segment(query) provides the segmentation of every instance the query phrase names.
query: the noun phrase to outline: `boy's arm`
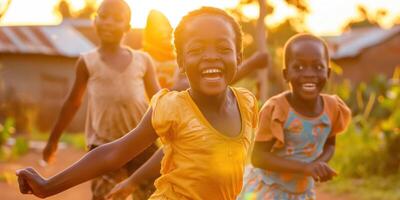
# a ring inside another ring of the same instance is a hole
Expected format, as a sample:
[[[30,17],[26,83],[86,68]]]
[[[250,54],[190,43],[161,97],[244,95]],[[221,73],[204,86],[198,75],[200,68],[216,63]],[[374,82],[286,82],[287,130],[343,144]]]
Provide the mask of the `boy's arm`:
[[[142,120],[137,127],[121,138],[109,143],[102,145],[87,153],[84,157],[74,164],[58,174],[48,179],[43,178],[31,168],[23,169],[18,171],[17,174],[20,186],[20,191],[23,193],[32,193],[37,196],[42,198],[56,194],[81,183],[96,177],[107,172],[120,168],[124,164],[147,148],[156,140],[158,136],[153,128],[151,123],[152,109],[149,109]]]
[[[79,58],[76,64],[76,74],[74,83],[68,97],[64,103],[59,115],[56,121],[55,125],[52,130],[46,146],[43,151],[43,159],[47,162],[52,160],[57,149],[59,139],[62,133],[65,128],[70,122],[82,103],[82,99],[85,92],[89,75],[83,58]]]
[[[147,95],[150,98],[155,94],[161,89],[161,87],[159,83],[157,78],[154,64],[151,57],[149,56],[147,56],[146,63],[147,69],[146,67],[146,72],[144,76],[144,81]]]
[[[333,137],[328,137],[328,138],[324,145],[323,151],[319,157],[313,162],[315,163],[324,163],[327,165],[328,162],[330,161],[334,154],[335,150],[336,140],[336,136],[331,136]],[[337,172],[334,171],[324,170],[320,172],[324,175],[321,176],[319,181],[324,182],[330,180],[335,176],[337,176]]]
[[[300,162],[298,161],[285,159],[281,157],[274,155],[271,151],[273,145],[275,141],[262,142],[256,141],[254,145],[254,148],[252,156],[252,162],[253,166],[260,168],[265,169],[272,171],[281,172],[300,173],[304,173],[304,168],[305,170],[306,163]]]
[[[124,199],[132,193],[138,185],[148,180],[153,180],[158,177],[160,176],[161,165],[161,161],[164,155],[163,153],[163,149],[161,148],[156,152],[155,152],[151,158],[147,161],[137,170],[128,178],[122,182],[116,185],[107,196],[107,199],[111,199],[116,198]]]
[[[330,161],[330,160],[333,156],[335,151],[336,140],[336,136],[331,136],[330,138],[329,136],[324,146],[323,151],[321,155],[315,160],[317,161],[326,162],[326,163]]]
[[[269,170],[278,172],[295,173],[302,173],[312,177],[318,181],[323,181],[330,180],[336,173],[333,169],[328,166],[325,162],[321,160],[317,160],[311,163],[307,163],[294,160],[287,159],[274,155],[271,151],[274,141],[262,142],[257,142],[256,140],[254,147],[252,158],[252,164],[256,167]]]
[[[238,81],[246,76],[253,71],[257,69],[261,69],[265,67],[267,67],[269,60],[269,55],[267,52],[263,51],[264,52],[256,51],[252,56],[247,59],[243,61],[241,65],[239,65],[237,73],[233,81],[233,83],[237,82]]]

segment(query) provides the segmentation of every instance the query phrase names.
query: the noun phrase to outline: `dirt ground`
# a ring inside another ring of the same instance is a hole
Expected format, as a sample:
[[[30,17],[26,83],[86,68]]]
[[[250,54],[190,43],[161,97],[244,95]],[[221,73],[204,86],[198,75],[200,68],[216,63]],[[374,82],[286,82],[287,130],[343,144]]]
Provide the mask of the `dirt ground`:
[[[55,174],[69,165],[73,163],[78,160],[85,152],[81,150],[77,150],[73,148],[66,148],[58,151],[57,157],[56,161],[52,164],[45,167],[41,166],[38,161],[41,158],[39,150],[34,150],[15,161],[11,161],[4,163],[0,163],[0,173],[2,174],[5,172],[9,173],[12,177],[10,183],[0,182],[0,199],[5,200],[30,200],[39,199],[31,195],[23,195],[19,193],[15,179],[12,174],[18,169],[29,166],[33,167],[43,175],[47,177]],[[91,199],[90,185],[88,181],[86,183],[79,185],[59,194],[48,198],[50,200],[86,200]],[[331,194],[324,193],[317,190],[317,194],[318,200],[353,200],[348,197],[338,196]]]
[[[5,163],[0,163],[0,173],[7,172],[14,173],[14,170],[30,166],[34,167],[39,173],[47,177],[55,174],[69,165],[73,163],[79,159],[84,153],[84,151],[78,150],[72,148],[68,148],[59,150],[57,154],[57,158],[54,163],[45,167],[41,166],[38,161],[41,158],[39,150],[34,150],[18,159],[17,161],[13,161]],[[88,181],[86,183],[76,186],[66,191],[51,197],[46,199],[53,200],[70,200],[91,199],[90,185]],[[24,195],[20,194],[15,180],[12,180],[10,183],[0,182],[0,199],[5,200],[27,200],[40,199],[30,195]]]

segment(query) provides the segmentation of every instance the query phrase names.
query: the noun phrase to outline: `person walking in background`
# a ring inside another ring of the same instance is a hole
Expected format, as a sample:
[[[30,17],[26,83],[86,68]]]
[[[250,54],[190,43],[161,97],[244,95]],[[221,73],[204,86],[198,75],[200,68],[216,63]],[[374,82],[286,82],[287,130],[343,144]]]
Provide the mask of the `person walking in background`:
[[[152,60],[146,53],[136,51],[121,45],[121,39],[130,28],[130,20],[131,12],[127,3],[122,0],[104,0],[99,7],[94,23],[97,35],[100,41],[99,47],[82,55],[76,63],[76,78],[70,94],[64,104],[43,152],[43,159],[49,163],[54,158],[60,136],[75,114],[80,106],[85,92],[87,89],[88,106],[85,130],[87,147],[90,151],[106,143],[114,141],[136,127],[148,107],[148,98],[160,90]],[[123,167],[93,179],[91,187],[94,200],[102,199],[113,187],[117,183],[125,179],[148,159],[157,149],[157,145],[153,144],[147,149]],[[138,191],[132,196],[137,199],[145,199],[152,190],[154,179],[152,179],[147,186],[148,190]]]

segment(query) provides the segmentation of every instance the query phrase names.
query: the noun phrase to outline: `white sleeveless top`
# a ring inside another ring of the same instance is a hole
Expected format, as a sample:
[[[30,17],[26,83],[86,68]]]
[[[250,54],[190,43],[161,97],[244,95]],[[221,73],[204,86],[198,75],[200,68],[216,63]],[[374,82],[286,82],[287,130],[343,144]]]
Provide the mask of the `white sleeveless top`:
[[[134,128],[140,121],[148,106],[148,99],[144,84],[144,76],[151,60],[147,54],[129,49],[132,55],[132,59],[129,65],[121,72],[114,70],[112,66],[108,66],[101,58],[97,49],[82,55],[89,73],[89,77],[87,85],[88,97],[88,105],[85,132],[87,145],[99,145],[110,142],[124,135]]]

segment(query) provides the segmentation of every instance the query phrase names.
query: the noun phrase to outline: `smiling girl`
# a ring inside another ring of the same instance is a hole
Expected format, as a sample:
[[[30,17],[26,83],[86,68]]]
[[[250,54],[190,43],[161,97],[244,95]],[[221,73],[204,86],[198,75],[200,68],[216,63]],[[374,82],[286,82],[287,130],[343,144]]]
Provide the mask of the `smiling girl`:
[[[242,37],[240,27],[236,21],[224,11],[216,8],[205,7],[191,12],[182,19],[175,31],[175,45],[177,53],[177,60],[181,71],[187,75],[190,85],[188,90],[180,92],[170,92],[165,89],[157,93],[151,100],[150,107],[137,127],[122,138],[94,149],[73,165],[49,179],[45,179],[31,168],[22,169],[17,172],[21,193],[32,193],[39,197],[45,197],[53,195],[92,178],[121,166],[152,144],[157,138],[161,138],[164,148],[164,156],[162,162],[161,176],[155,183],[156,191],[149,199],[185,199],[204,200],[208,199],[229,200],[235,199],[241,190],[244,167],[250,150],[257,121],[257,99],[247,90],[228,86],[235,76],[238,64],[242,61]]]

